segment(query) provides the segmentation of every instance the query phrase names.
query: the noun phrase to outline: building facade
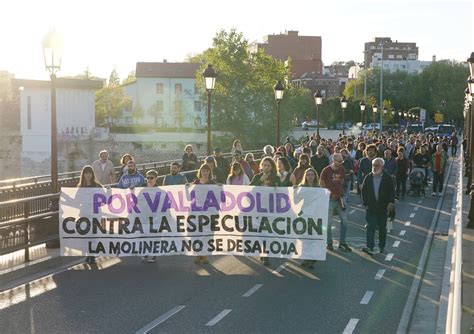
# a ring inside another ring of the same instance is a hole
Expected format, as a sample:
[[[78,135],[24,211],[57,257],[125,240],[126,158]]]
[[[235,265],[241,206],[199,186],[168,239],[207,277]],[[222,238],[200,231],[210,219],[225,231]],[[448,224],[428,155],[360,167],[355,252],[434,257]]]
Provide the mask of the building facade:
[[[364,52],[364,62],[367,68],[372,68],[376,67],[376,62],[382,60],[382,56],[384,61],[407,61],[418,60],[418,55],[419,51],[416,43],[408,42],[398,42],[397,40],[393,41],[390,37],[376,37],[374,41],[365,43]],[[383,47],[383,53],[382,50],[382,45]]]
[[[315,75],[322,75],[322,61],[321,57],[322,51],[322,40],[320,36],[299,36],[298,31],[287,31],[283,34],[273,35],[268,35],[263,38],[263,42],[254,42],[249,45],[249,52],[256,52],[261,49],[268,55],[272,56],[275,60],[286,61],[290,58],[292,63],[292,75],[291,79],[295,79],[299,78],[305,74],[315,73]]]
[[[201,103],[201,94],[196,85],[196,74],[200,67],[198,63],[170,63],[165,62],[138,62],[136,68],[136,81],[123,86],[125,94],[132,98],[132,107],[125,111],[121,123],[152,125],[158,128],[183,128],[204,129],[206,122],[205,106]],[[142,117],[134,117],[137,107],[143,111]]]
[[[50,159],[51,151],[51,98],[50,81],[27,80],[21,79],[12,79],[12,88],[19,91],[19,115],[20,125],[22,168],[28,168],[28,161],[35,162],[46,161]],[[58,143],[60,145],[61,140],[73,137],[88,136],[95,128],[95,91],[103,87],[104,82],[100,80],[89,80],[58,78],[56,84],[56,100]],[[21,175],[29,175],[23,171]]]

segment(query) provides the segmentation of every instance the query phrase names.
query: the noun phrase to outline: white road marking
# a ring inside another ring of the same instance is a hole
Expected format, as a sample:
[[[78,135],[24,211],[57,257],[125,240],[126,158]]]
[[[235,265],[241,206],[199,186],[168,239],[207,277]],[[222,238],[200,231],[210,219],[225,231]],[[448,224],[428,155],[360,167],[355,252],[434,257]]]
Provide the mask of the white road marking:
[[[360,304],[362,304],[367,305],[372,297],[374,293],[374,291],[366,291],[366,292],[363,297],[361,301],[360,300]]]
[[[406,234],[406,230],[401,230],[399,234],[400,236],[404,236]]]
[[[161,316],[152,322],[137,331],[136,334],[144,334],[149,332],[149,331],[165,321],[186,307],[183,305],[179,305],[181,306],[177,306]]]
[[[410,218],[414,218],[415,217],[415,213],[411,213],[410,216]]]
[[[395,248],[399,247],[400,243],[400,241],[398,240],[396,241],[395,241],[392,247],[396,247]]]
[[[213,326],[223,319],[225,316],[229,314],[232,310],[230,309],[225,309],[207,323],[206,326]]]
[[[393,258],[394,254],[393,253],[389,253],[389,255],[388,253],[385,259],[385,261],[391,261]]]
[[[414,208],[414,211],[418,211],[419,207],[418,206]]]
[[[249,297],[253,294],[264,285],[262,284],[256,284],[255,286],[250,289],[245,293],[241,296],[244,297]]]
[[[404,225],[406,226],[410,226],[411,222],[412,221],[407,221],[407,223],[406,221]]]
[[[355,329],[356,326],[359,321],[359,319],[353,318],[351,319],[350,319],[343,332],[343,334],[352,334]]]
[[[376,280],[381,280],[385,272],[385,269],[382,269],[378,270],[378,271],[375,277],[373,278]]]
[[[286,263],[279,266],[279,267],[272,271],[272,275],[273,274],[277,276],[282,277],[284,276],[279,273],[284,269],[285,269],[286,265]]]
[[[422,204],[422,200],[420,200],[419,199],[418,204]]]
[[[351,214],[352,214],[356,211],[354,210],[352,210],[348,213]]]

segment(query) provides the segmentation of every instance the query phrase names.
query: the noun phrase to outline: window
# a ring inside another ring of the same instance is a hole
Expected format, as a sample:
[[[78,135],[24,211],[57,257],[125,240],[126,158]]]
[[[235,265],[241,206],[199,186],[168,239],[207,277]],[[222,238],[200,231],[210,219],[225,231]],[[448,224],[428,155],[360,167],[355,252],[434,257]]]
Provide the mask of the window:
[[[197,85],[195,83],[194,88],[194,94],[197,95],[199,94],[199,90]]]
[[[175,83],[175,94],[177,94],[177,95],[182,93],[182,84],[177,83],[176,85]]]
[[[156,94],[163,94],[163,84],[161,83],[157,83],[156,86]]]
[[[31,96],[28,96],[27,99],[27,129],[30,130],[32,129],[32,122],[31,105]]]
[[[157,100],[156,103],[156,110],[158,113],[163,112],[163,101],[161,100]]]
[[[200,112],[202,107],[201,104],[201,102],[199,101],[194,101],[194,108],[195,112]]]

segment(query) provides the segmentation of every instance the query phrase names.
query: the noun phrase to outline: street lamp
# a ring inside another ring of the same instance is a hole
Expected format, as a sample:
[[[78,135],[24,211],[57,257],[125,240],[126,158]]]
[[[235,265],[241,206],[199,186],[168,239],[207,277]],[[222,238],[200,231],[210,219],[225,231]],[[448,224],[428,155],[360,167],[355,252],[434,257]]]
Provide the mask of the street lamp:
[[[276,146],[278,147],[280,143],[280,103],[283,98],[285,88],[284,88],[283,84],[279,81],[277,81],[273,88],[274,89],[275,99],[277,103],[277,131]]]
[[[322,103],[322,101],[323,97],[321,92],[319,91],[321,90],[317,90],[314,95],[314,99],[317,111],[317,137],[318,141],[320,137],[319,133],[320,125],[320,114],[319,107]]]
[[[42,46],[45,65],[50,74],[51,84],[51,192],[56,194],[59,190],[58,181],[58,165],[57,142],[57,122],[56,99],[56,73],[60,70],[63,50],[63,42],[59,34],[54,30],[47,33],[42,40]]]
[[[375,130],[375,118],[378,108],[378,107],[377,103],[374,103],[373,107],[372,105],[373,113],[373,130]]]
[[[212,65],[208,64],[207,68],[204,70],[203,75],[205,87],[207,94],[208,103],[207,124],[207,155],[211,155],[211,99],[211,95],[213,90],[214,90],[216,78],[216,73]]]
[[[361,123],[363,123],[363,116],[366,106],[365,102],[363,99],[359,104],[361,112]]]
[[[347,107],[347,100],[345,96],[343,95],[340,100],[342,110],[343,130],[343,137],[345,134],[345,110]]]

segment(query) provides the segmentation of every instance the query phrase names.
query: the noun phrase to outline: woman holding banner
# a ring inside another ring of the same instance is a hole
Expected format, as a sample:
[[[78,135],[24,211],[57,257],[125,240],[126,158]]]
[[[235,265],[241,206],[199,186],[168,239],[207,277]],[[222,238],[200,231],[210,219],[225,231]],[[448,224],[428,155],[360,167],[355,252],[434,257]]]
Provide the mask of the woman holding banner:
[[[313,168],[309,168],[305,170],[302,182],[298,186],[305,187],[319,187],[319,177],[315,169]],[[315,260],[304,260],[301,264],[302,267],[308,267],[309,269],[313,269],[316,262]]]
[[[198,171],[197,178],[198,179],[194,180],[193,184],[197,185],[201,185],[218,184],[213,180],[213,176],[211,167],[205,163],[203,164],[202,164]],[[209,263],[208,258],[207,256],[197,256],[194,261],[195,264],[207,264]]]
[[[247,175],[243,172],[242,167],[239,162],[234,162],[231,167],[231,170],[226,182],[227,185],[249,185],[250,181]]]
[[[156,187],[158,186],[157,183],[158,172],[155,170],[148,170],[146,174],[146,183],[147,181],[146,187]],[[142,261],[145,262],[150,263],[154,263],[157,261],[157,257],[155,256],[149,256],[147,255],[142,257]]]
[[[78,187],[103,188],[102,187],[102,186],[97,180],[93,169],[91,165],[88,165],[84,166],[81,172],[79,182],[77,186]],[[93,256],[87,256],[85,260],[87,264],[95,264],[95,257]]]
[[[249,185],[256,186],[264,186],[275,187],[280,186],[280,181],[277,174],[277,168],[275,163],[271,157],[266,157],[261,160],[260,167],[261,172],[253,177]],[[269,257],[259,257],[264,266],[268,266],[270,264],[268,258]]]

